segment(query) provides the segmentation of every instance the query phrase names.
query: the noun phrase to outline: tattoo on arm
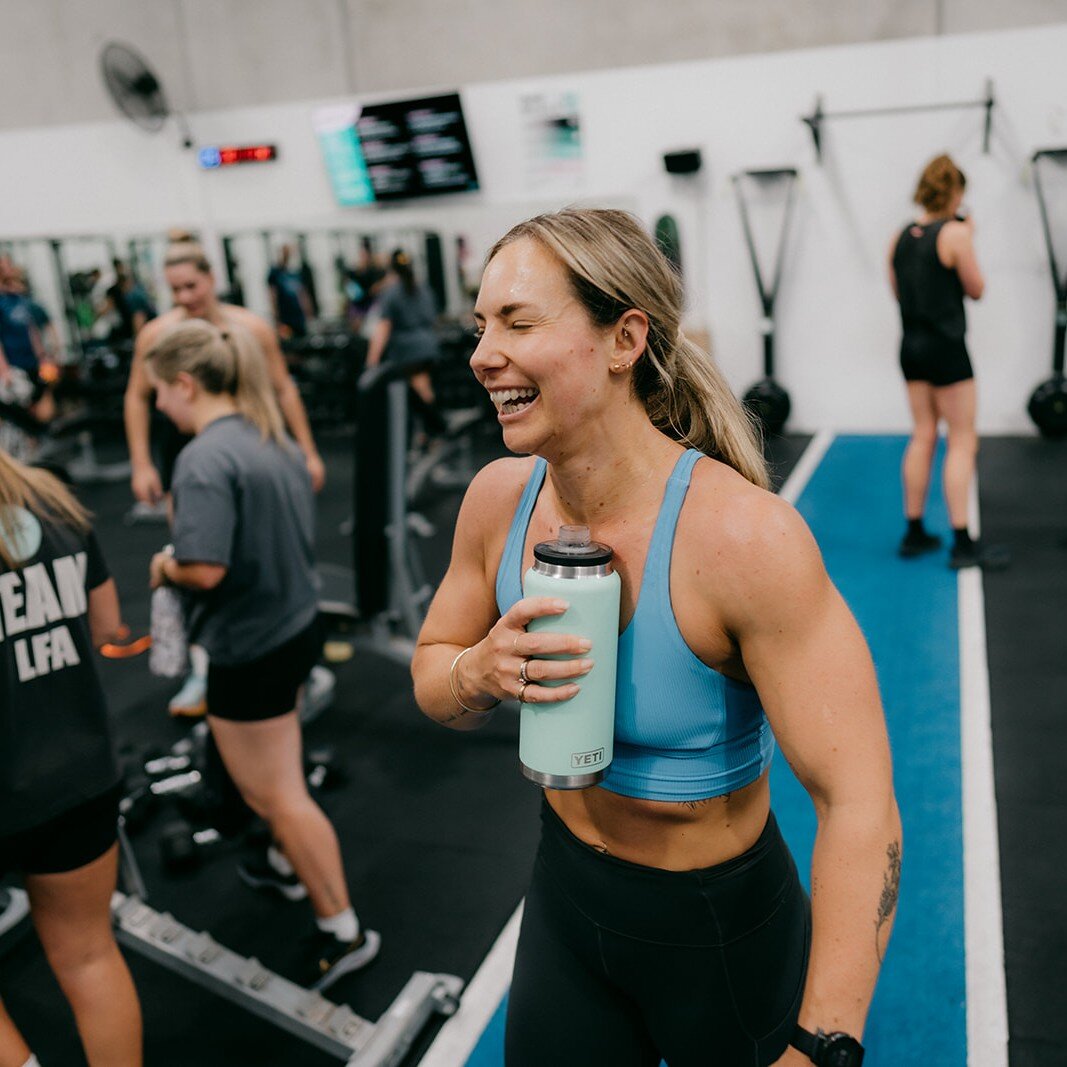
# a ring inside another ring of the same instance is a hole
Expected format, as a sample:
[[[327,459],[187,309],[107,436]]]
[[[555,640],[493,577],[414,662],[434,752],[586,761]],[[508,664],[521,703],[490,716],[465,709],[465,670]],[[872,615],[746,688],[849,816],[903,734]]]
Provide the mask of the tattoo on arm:
[[[882,930],[892,919],[898,902],[902,855],[901,846],[898,841],[892,841],[887,848],[887,865],[883,875],[884,880],[878,910],[876,925],[876,951],[880,965],[884,960],[885,948],[888,942],[888,929],[883,939]]]

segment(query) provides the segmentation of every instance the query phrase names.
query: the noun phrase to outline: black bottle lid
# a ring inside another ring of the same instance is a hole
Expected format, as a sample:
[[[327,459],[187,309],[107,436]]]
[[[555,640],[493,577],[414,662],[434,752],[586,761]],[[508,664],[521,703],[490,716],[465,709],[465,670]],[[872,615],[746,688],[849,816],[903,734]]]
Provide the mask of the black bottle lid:
[[[538,543],[534,547],[535,560],[551,565],[567,567],[598,567],[610,564],[613,558],[613,548],[604,544],[591,541],[589,527],[577,525],[564,525],[559,528],[558,540]]]

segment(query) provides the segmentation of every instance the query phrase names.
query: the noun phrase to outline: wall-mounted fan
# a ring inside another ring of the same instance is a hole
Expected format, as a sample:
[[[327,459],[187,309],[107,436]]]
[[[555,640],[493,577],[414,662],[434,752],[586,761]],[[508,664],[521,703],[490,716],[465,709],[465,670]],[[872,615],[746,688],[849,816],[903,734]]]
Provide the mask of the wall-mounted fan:
[[[108,42],[102,50],[100,57],[101,69],[106,88],[115,104],[125,116],[147,131],[156,132],[162,128],[168,118],[173,117],[178,125],[186,148],[192,147],[192,138],[182,116],[170,109],[160,81],[142,56],[130,46],[119,42]]]

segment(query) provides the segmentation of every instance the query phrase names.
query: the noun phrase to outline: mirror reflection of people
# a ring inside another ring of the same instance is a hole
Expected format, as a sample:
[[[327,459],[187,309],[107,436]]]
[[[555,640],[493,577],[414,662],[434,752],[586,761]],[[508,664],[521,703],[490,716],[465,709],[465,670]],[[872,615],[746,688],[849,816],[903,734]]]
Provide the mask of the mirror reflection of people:
[[[48,364],[61,365],[66,361],[65,350],[58,331],[50,313],[36,298],[30,285],[28,273],[25,268],[16,268],[13,280],[14,290],[22,295],[27,302],[30,314],[39,331],[43,346],[44,358]]]
[[[140,1067],[142,1019],[136,991],[113,934],[110,907],[118,873],[118,823],[121,778],[110,735],[105,697],[93,661],[96,649],[120,635],[118,595],[85,511],[58,479],[47,472],[22,465],[0,450],[0,721],[0,876],[14,870],[23,876],[36,931],[49,964],[71,1008],[89,1067]],[[40,1067],[16,1026],[0,1002],[0,1063]]]
[[[113,342],[132,342],[147,323],[158,314],[144,289],[124,262],[116,258],[112,262],[115,278],[114,282],[107,290],[107,306],[115,321],[109,339]]]
[[[947,425],[947,448],[943,472],[943,489],[953,533],[948,565],[955,569],[973,566],[1000,568],[1009,561],[1003,549],[979,544],[969,530],[969,504],[978,448],[975,379],[965,339],[966,321],[964,298],[980,300],[986,285],[974,250],[974,215],[962,211],[966,177],[949,156],[941,155],[928,162],[921,175],[913,197],[922,212],[894,238],[889,251],[889,279],[900,308],[902,331],[900,361],[914,425],[902,464],[906,531],[898,550],[905,559],[940,549],[942,539],[925,528],[924,515],[940,423]]]
[[[293,269],[291,265],[293,247],[284,243],[279,250],[277,260],[269,270],[266,281],[270,295],[273,316],[279,335],[284,338],[301,338],[307,336],[309,319],[314,317],[309,295],[300,270]]]
[[[593,540],[611,545],[622,588],[613,763],[597,787],[544,791],[541,845],[525,904],[508,1004],[505,1056],[509,1067],[570,1063],[646,1067],[657,1063],[803,1066],[816,1031],[835,1035],[826,1063],[858,1066],[866,1017],[896,911],[901,867],[901,826],[894,797],[890,753],[873,664],[862,634],[826,571],[812,535],[795,509],[767,490],[768,474],[752,425],[711,358],[680,332],[683,296],[680,280],[636,218],[620,211],[571,209],[521,222],[490,250],[474,313],[481,336],[470,367],[496,406],[505,446],[516,455],[487,465],[470,484],[459,513],[449,567],[430,607],[412,665],[416,697],[425,715],[454,730],[475,730],[505,698],[563,715],[599,654],[580,634],[537,630],[535,620],[568,614],[565,600],[526,596],[521,585],[536,543],[553,540],[564,523],[588,527]],[[814,802],[819,827],[812,859],[810,905],[771,810],[769,776],[773,738]]]
[[[359,331],[381,291],[389,282],[389,272],[387,264],[382,262],[382,258],[374,253],[373,244],[369,237],[365,236],[360,239],[358,256],[353,266],[343,269],[346,304],[346,317],[353,331]]]
[[[52,390],[53,383],[45,372],[50,366],[48,356],[31,302],[27,295],[21,272],[8,256],[0,254],[0,383],[7,382],[13,370],[19,371],[32,389],[27,409],[32,416],[42,422],[50,421],[54,417],[55,407]]]
[[[390,268],[396,279],[383,289],[376,308],[378,318],[371,335],[366,361],[368,367],[377,366],[383,359],[417,363],[424,359],[428,366],[440,357],[440,347],[436,330],[438,311],[434,295],[428,286],[418,281],[409,254],[398,248],[390,257]],[[436,400],[429,370],[418,370],[407,377],[414,409],[429,437],[440,437],[446,432],[446,425],[436,406]]]

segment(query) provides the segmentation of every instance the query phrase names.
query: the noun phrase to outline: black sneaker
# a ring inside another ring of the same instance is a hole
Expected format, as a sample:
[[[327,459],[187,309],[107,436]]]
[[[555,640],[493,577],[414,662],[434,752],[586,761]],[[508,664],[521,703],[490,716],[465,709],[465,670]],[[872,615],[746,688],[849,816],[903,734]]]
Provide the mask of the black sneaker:
[[[346,942],[329,933],[317,931],[314,940],[314,950],[316,957],[315,979],[310,988],[321,992],[344,975],[364,968],[376,958],[380,949],[381,939],[377,931],[362,930],[354,941]]]
[[[942,543],[940,536],[923,531],[920,535],[914,536],[910,533],[905,535],[898,548],[898,556],[905,558],[915,557],[939,549]]]
[[[276,871],[264,857],[238,864],[237,871],[238,875],[243,882],[252,888],[276,893],[290,901],[298,901],[307,898],[307,890],[295,874],[283,875]]]
[[[1005,569],[1010,563],[1011,557],[1007,549],[1002,546],[992,545],[986,545],[980,542],[973,542],[965,546],[954,546],[950,553],[949,566],[955,570],[976,566],[988,571],[997,571]]]

